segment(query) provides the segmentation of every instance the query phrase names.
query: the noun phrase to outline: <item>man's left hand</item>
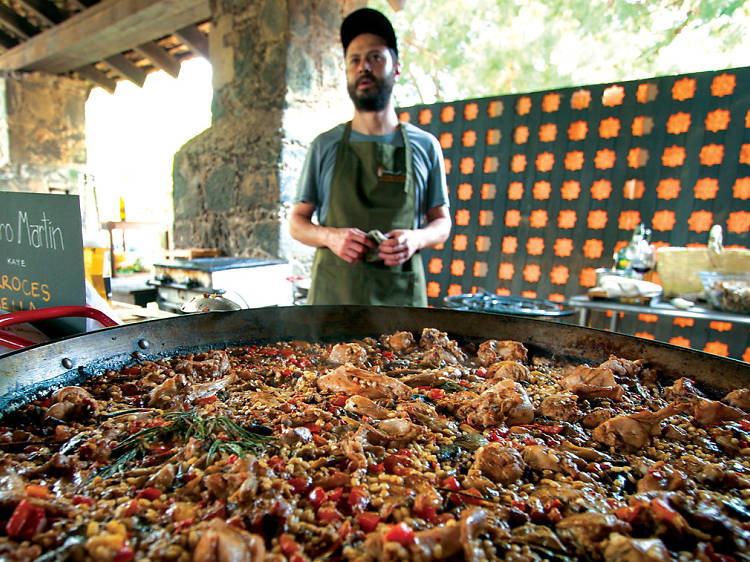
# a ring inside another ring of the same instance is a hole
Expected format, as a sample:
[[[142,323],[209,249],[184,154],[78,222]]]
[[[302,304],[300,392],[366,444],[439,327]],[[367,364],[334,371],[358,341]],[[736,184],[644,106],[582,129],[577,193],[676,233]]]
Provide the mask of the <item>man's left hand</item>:
[[[390,231],[387,235],[387,239],[379,245],[379,255],[387,266],[394,266],[402,264],[411,258],[419,248],[418,241],[418,237],[415,231],[406,229],[398,229]]]

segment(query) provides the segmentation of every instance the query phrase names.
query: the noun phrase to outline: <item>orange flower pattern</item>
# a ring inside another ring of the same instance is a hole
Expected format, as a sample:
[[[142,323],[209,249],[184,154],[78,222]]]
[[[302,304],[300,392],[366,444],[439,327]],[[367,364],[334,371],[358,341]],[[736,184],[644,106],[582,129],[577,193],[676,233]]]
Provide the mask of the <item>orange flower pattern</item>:
[[[715,198],[719,188],[718,180],[714,178],[701,178],[696,183],[694,190],[694,195],[696,199],[707,200]]]
[[[450,159],[448,158],[444,158],[444,163],[446,174],[446,175],[450,175],[452,167],[452,163]]]
[[[618,229],[623,230],[632,231],[641,222],[640,213],[635,210],[631,211],[622,211],[619,216],[618,223]]]
[[[495,145],[499,144],[502,137],[501,133],[499,129],[489,129],[486,134],[486,144],[491,145]]]
[[[498,274],[498,278],[504,280],[512,280],[515,270],[515,269],[512,263],[506,263],[508,262],[499,264]]]
[[[740,151],[739,162],[741,163],[750,165],[750,144],[742,144]]]
[[[440,295],[440,283],[433,281],[427,282],[427,296],[431,298],[438,298]]]
[[[618,85],[614,85],[605,89],[602,96],[602,105],[612,107],[622,104],[625,96],[625,92],[623,87]]]
[[[472,147],[476,145],[477,137],[476,132],[472,130],[468,130],[463,133],[462,138],[462,145],[466,147]]]
[[[655,100],[658,94],[658,85],[651,83],[644,83],[639,85],[637,89],[636,98],[639,103],[646,103]]]
[[[736,180],[733,189],[733,198],[745,200],[750,198],[750,177],[744,177]]]
[[[535,183],[533,189],[533,195],[534,199],[541,200],[545,200],[550,198],[551,192],[551,186],[550,182],[546,181],[539,181]]]
[[[591,210],[588,215],[587,224],[588,228],[596,230],[605,228],[607,221],[607,212],[603,210]]]
[[[708,232],[713,224],[713,212],[703,210],[701,211],[695,211],[689,216],[688,222],[689,230],[697,233]]]
[[[436,275],[442,272],[443,264],[443,260],[437,257],[434,257],[429,261],[428,266],[428,270],[430,274]]]
[[[491,246],[491,239],[487,236],[478,236],[475,244],[477,252],[486,252],[490,250]]]
[[[598,150],[594,161],[596,169],[609,169],[613,167],[616,159],[616,154],[614,150],[608,149],[602,149]]]
[[[453,134],[445,132],[441,134],[439,139],[441,148],[445,150],[451,148],[453,145]]]
[[[463,234],[459,234],[454,236],[453,241],[453,249],[456,251],[465,251],[468,246],[468,237]]]
[[[669,339],[669,343],[676,346],[685,347],[690,347],[690,340],[684,337],[680,336],[676,336]]]
[[[455,220],[456,224],[460,226],[468,226],[470,219],[470,212],[466,209],[460,209],[456,211]]]
[[[522,182],[511,182],[508,187],[508,192],[507,196],[509,200],[518,200],[522,199],[524,190]]]
[[[570,200],[574,200],[578,198],[580,194],[580,183],[574,180],[570,180],[563,183],[562,187],[561,192],[563,199]]]
[[[655,212],[652,222],[652,229],[663,232],[672,230],[676,220],[674,211],[669,210],[664,210]]]
[[[489,226],[493,224],[494,220],[494,212],[491,210],[480,210],[479,215],[479,222],[480,226]]]
[[[591,91],[584,89],[580,89],[572,94],[571,99],[571,106],[573,109],[580,110],[588,108],[590,104],[591,100]]]
[[[679,112],[670,116],[667,122],[667,132],[671,134],[681,134],[686,132],[689,130],[691,123],[691,117],[689,113]]]
[[[421,125],[427,125],[431,123],[432,119],[432,113],[430,109],[424,109],[419,112],[418,120]]]
[[[473,268],[473,276],[477,278],[483,278],[487,276],[488,270],[488,265],[486,262],[476,261]]]
[[[672,98],[679,101],[683,101],[694,97],[696,88],[696,80],[691,78],[684,78],[674,82],[672,90]]]
[[[634,334],[635,336],[643,339],[654,340],[655,338],[656,337],[652,334],[647,332],[641,332],[639,331]]]
[[[554,112],[558,110],[560,105],[560,94],[551,93],[544,96],[542,102],[542,111],[546,113]]]
[[[572,210],[564,210],[559,212],[558,219],[558,227],[562,229],[573,229],[577,221],[577,215],[576,211]]]
[[[399,114],[399,120],[405,122],[411,122],[411,115],[406,111],[405,111]]]
[[[554,302],[562,303],[566,300],[564,295],[563,295],[559,293],[550,293],[547,298],[551,301]]]
[[[462,288],[460,284],[451,284],[448,288],[447,292],[448,296],[456,296],[462,294]]]
[[[674,145],[673,146],[665,148],[662,158],[662,165],[669,167],[674,167],[681,166],[684,162],[686,156],[685,147]]]
[[[727,231],[740,234],[750,231],[750,212],[742,211],[737,211],[735,212],[730,212],[727,221]]]
[[[701,164],[708,166],[718,165],[722,163],[724,152],[724,145],[710,144],[702,147],[699,156]]]
[[[552,142],[556,139],[557,131],[557,125],[553,123],[549,123],[540,126],[539,134],[539,138],[541,142]]]
[[[499,159],[495,156],[489,156],[485,158],[483,169],[484,173],[492,173],[498,170],[499,164]]]
[[[653,314],[639,314],[638,317],[639,321],[647,323],[653,323],[657,322],[658,318],[658,316]]]
[[[727,357],[729,353],[727,344],[719,341],[712,342],[708,342],[702,351],[716,355]]]
[[[720,332],[724,332],[728,331],[732,329],[732,323],[723,321],[711,321],[709,325],[710,329]]]
[[[451,263],[450,270],[452,275],[460,277],[464,275],[465,269],[465,262],[462,260],[453,260]]]
[[[571,256],[573,249],[573,243],[572,239],[566,238],[561,238],[556,240],[553,248],[554,254],[559,257],[567,257]]]
[[[523,144],[527,142],[529,135],[529,131],[528,127],[524,126],[517,126],[514,132],[514,142],[517,144]]]
[[[455,115],[455,108],[449,105],[442,108],[441,113],[441,121],[445,123],[453,122]]]
[[[613,138],[618,136],[620,128],[620,120],[614,117],[610,117],[605,119],[600,122],[599,131],[599,136],[602,138]]]
[[[518,99],[516,107],[517,114],[521,116],[526,115],[531,111],[532,103],[531,98],[527,96],[523,96]]]
[[[632,168],[636,168],[643,167],[647,164],[649,155],[647,149],[638,147],[629,150],[627,158],[628,166]]]
[[[530,226],[533,228],[544,228],[548,221],[548,214],[546,210],[542,209],[537,209],[530,212]]]
[[[604,200],[609,198],[612,191],[612,187],[610,181],[603,179],[595,181],[592,185],[591,190],[591,195],[593,199],[598,200]]]
[[[538,155],[536,161],[536,167],[538,171],[543,172],[547,172],[551,170],[554,166],[554,154],[547,152],[543,152]]]
[[[475,165],[474,159],[470,157],[463,157],[460,162],[460,169],[461,173],[467,175],[473,173]]]
[[[586,121],[577,121],[570,124],[568,130],[568,135],[570,140],[577,141],[584,140],[587,134],[588,130],[588,125]]]
[[[569,279],[569,269],[565,266],[561,265],[557,265],[552,268],[550,272],[550,280],[552,284],[559,285],[563,285],[567,283]]]
[[[496,198],[497,189],[495,184],[486,183],[481,186],[481,198],[484,200],[490,200]]]
[[[464,108],[464,118],[468,121],[476,119],[479,113],[478,109],[478,105],[475,103],[468,103]]]
[[[602,256],[603,248],[603,241],[596,239],[589,239],[585,241],[583,247],[583,251],[584,257],[591,259],[597,259]]]
[[[514,209],[506,210],[505,225],[509,227],[519,227],[521,220],[521,215],[519,210]]]
[[[583,268],[580,272],[579,278],[579,282],[582,287],[594,287],[596,283],[596,272],[594,268]]]
[[[532,299],[536,299],[537,297],[537,291],[525,290],[521,292],[521,296],[524,298]]]
[[[488,112],[489,117],[498,117],[502,115],[504,109],[504,105],[502,101],[496,100],[489,103]]]
[[[459,185],[457,192],[457,197],[461,200],[466,201],[471,199],[473,191],[472,185],[468,183],[463,183]]]
[[[565,168],[568,170],[573,171],[582,169],[584,161],[584,155],[582,151],[571,151],[566,154],[565,161]]]
[[[704,123],[707,131],[716,132],[727,129],[730,122],[730,112],[727,110],[721,109],[717,109],[708,113]]]
[[[530,283],[534,283],[538,282],[541,276],[541,269],[539,265],[535,264],[527,264],[524,268],[522,272],[523,277],[526,282]]]
[[[540,237],[530,237],[527,241],[526,250],[529,255],[536,256],[543,254],[545,244],[544,243],[544,239]]]
[[[660,199],[668,200],[677,198],[681,188],[679,179],[671,178],[667,178],[660,181],[657,187],[657,197]]]
[[[711,95],[717,97],[724,97],[733,93],[736,85],[736,79],[735,75],[724,73],[713,78],[711,86]]]
[[[746,128],[750,128],[750,111],[749,109],[745,116],[745,126]]]
[[[633,200],[642,198],[645,192],[645,183],[641,180],[633,179],[626,181],[623,189],[623,195],[625,199]]]

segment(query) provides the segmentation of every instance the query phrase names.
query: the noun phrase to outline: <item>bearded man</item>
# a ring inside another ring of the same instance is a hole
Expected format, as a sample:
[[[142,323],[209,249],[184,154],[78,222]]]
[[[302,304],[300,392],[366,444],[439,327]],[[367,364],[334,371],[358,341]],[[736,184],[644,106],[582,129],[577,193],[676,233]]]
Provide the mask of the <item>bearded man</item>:
[[[348,92],[355,108],[352,120],[319,135],[309,148],[290,217],[290,234],[298,241],[317,248],[312,267],[312,279],[307,304],[349,304],[427,306],[425,275],[419,250],[443,243],[450,235],[451,223],[442,151],[436,137],[414,126],[398,120],[393,95],[393,86],[400,73],[396,35],[389,20],[377,10],[365,8],[348,14],[341,26]]]

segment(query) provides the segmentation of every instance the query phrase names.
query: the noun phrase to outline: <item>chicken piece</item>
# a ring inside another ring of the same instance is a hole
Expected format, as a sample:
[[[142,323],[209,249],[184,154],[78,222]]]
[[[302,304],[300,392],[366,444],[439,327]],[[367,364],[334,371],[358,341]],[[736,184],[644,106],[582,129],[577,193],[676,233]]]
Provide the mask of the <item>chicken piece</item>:
[[[613,372],[607,368],[579,365],[572,373],[564,378],[563,382],[563,386],[568,389],[576,385],[582,385],[580,384],[602,387],[610,387],[616,384]]]
[[[643,369],[643,361],[640,359],[632,361],[611,355],[609,359],[600,365],[601,368],[609,369],[616,377],[632,379],[638,376]]]
[[[404,331],[400,331],[388,336],[384,336],[380,339],[386,347],[395,353],[400,355],[409,351],[417,344],[412,333]]]
[[[578,407],[577,401],[578,397],[574,394],[568,393],[557,393],[548,396],[541,401],[539,411],[542,415],[554,420],[574,422],[582,417],[583,413]]]
[[[503,360],[491,364],[487,370],[487,379],[497,379],[492,382],[496,382],[501,379],[511,379],[517,382],[526,381],[531,381],[531,375],[529,369],[524,365],[517,361]]]
[[[423,434],[423,427],[412,423],[406,419],[400,418],[393,418],[381,421],[374,426],[387,437],[387,443],[377,443],[390,448],[402,448],[418,438]]]
[[[344,364],[348,363],[360,367],[364,367],[367,360],[367,351],[361,345],[354,343],[339,343],[334,346],[328,356],[329,361],[336,364]]]
[[[624,388],[618,384],[610,386],[599,386],[579,383],[568,386],[569,391],[584,399],[601,398],[609,399],[618,402],[621,400],[625,392]]]
[[[582,447],[573,444],[567,440],[564,440],[559,447],[561,451],[569,452],[582,459],[589,462],[612,462],[612,457],[595,449],[588,447]]]
[[[487,527],[488,523],[488,513],[483,509],[477,508],[462,511],[459,527],[460,527],[460,540],[463,551],[463,559],[467,562],[473,562],[486,560],[487,556],[478,537],[482,534]]]
[[[419,344],[421,348],[444,347],[448,347],[451,342],[446,333],[433,328],[424,328],[422,332]]]
[[[584,427],[591,430],[614,416],[615,412],[612,408],[596,408],[584,416],[581,422]]]
[[[456,423],[439,414],[432,405],[416,400],[406,403],[402,403],[397,406],[397,411],[404,416],[408,416],[412,420],[425,426],[432,431],[449,435],[455,435],[458,429]]]
[[[520,384],[508,379],[503,379],[488,390],[482,393],[476,401],[460,409],[459,414],[465,415],[468,423],[477,427],[494,427],[504,422],[508,425],[528,424],[534,419],[534,409],[524,389]]]
[[[45,413],[44,418],[53,418],[63,421],[71,421],[92,416],[97,412],[98,408],[96,401],[87,391],[80,387],[76,386],[67,386],[60,389],[53,394],[50,400],[51,405]]]
[[[410,387],[415,388],[425,386],[437,387],[445,383],[448,379],[444,371],[434,370],[429,370],[401,377],[399,380]]]
[[[317,378],[317,385],[321,390],[331,392],[343,392],[350,395],[354,394],[364,396],[371,399],[390,398],[406,400],[411,397],[412,392],[411,388],[394,378],[374,373],[349,365],[342,365],[330,373]]]
[[[585,481],[589,480],[588,475],[580,473],[576,465],[576,461],[584,467],[585,463],[582,459],[577,458],[574,454],[561,451],[556,451],[550,447],[533,445],[524,447],[521,451],[521,455],[526,464],[531,468],[538,471],[547,470],[569,474]]]
[[[471,409],[473,408],[472,404],[476,402],[480,397],[477,393],[469,391],[459,391],[457,392],[449,393],[440,401],[439,406],[440,410],[455,414],[465,408]]]
[[[214,380],[209,382],[189,385],[188,390],[185,396],[185,402],[189,404],[201,399],[214,396],[218,393],[224,391],[237,380],[233,374],[220,379]]]
[[[482,365],[487,366],[497,362],[506,360],[517,361],[526,361],[528,352],[526,348],[522,343],[511,340],[496,340],[492,339],[481,343],[477,352],[477,357]]]
[[[192,377],[197,375],[202,377],[217,378],[226,374],[230,367],[230,362],[226,351],[220,350],[214,350],[209,352],[195,355],[190,359],[185,359],[178,362],[174,367],[174,372],[183,373]]]
[[[168,490],[172,485],[176,477],[177,471],[175,465],[171,463],[167,463],[148,479],[146,483],[146,487],[153,487],[162,490]]]
[[[699,425],[706,426],[715,425],[725,421],[736,421],[744,418],[746,414],[742,410],[722,403],[723,402],[705,399],[696,399],[693,415],[695,420]]]
[[[506,486],[517,481],[522,477],[526,464],[521,455],[515,449],[504,446],[498,443],[491,443],[478,449],[475,454],[472,469],[478,471],[489,478],[496,483],[500,483]]]
[[[643,470],[642,469],[643,477],[637,481],[637,489],[638,493],[657,491],[673,491],[685,488],[687,476],[683,473],[664,463],[664,461],[658,461]]]
[[[389,410],[380,406],[365,396],[355,395],[348,398],[344,406],[344,408],[361,416],[367,416],[373,419],[383,419],[387,418],[390,412]]]
[[[643,411],[627,416],[617,416],[606,421],[597,426],[592,433],[592,438],[599,442],[612,447],[623,445],[634,450],[642,449],[649,444],[652,436],[660,435],[661,430],[660,421],[678,412],[672,404],[656,412]]]
[[[694,381],[691,378],[683,377],[676,380],[675,381],[672,386],[663,388],[663,395],[666,399],[671,400],[690,399],[698,397],[706,397],[695,385]]]
[[[453,524],[430,528],[422,531],[416,532],[414,544],[410,546],[410,551],[412,555],[412,559],[426,561],[447,559],[453,557],[459,553],[462,549],[461,538],[461,527],[457,524]]]
[[[203,526],[197,543],[194,549],[192,558],[193,562],[253,562],[262,561],[265,557],[266,552],[263,537],[253,534],[228,524],[220,518],[214,518]]]
[[[733,390],[724,397],[724,401],[728,403],[732,406],[746,411],[750,411],[750,389],[748,388]]]
[[[439,368],[448,365],[457,365],[461,359],[457,355],[450,350],[442,347],[434,347],[424,352],[419,363],[421,367]]]
[[[282,431],[279,440],[282,444],[289,446],[294,446],[298,444],[305,444],[313,441],[312,432],[307,427],[297,427]]]
[[[178,373],[173,377],[169,378],[152,390],[149,396],[149,407],[162,408],[167,408],[174,402],[176,398],[188,384],[186,377],[183,373]]]
[[[555,529],[557,536],[581,553],[594,553],[598,547],[598,543],[609,536],[612,532],[627,533],[630,529],[630,525],[609,513],[597,513],[587,512],[567,516],[556,523]]]
[[[555,533],[549,528],[543,525],[537,525],[530,522],[512,530],[512,538],[514,543],[529,544],[538,545],[546,549],[561,552],[565,552],[565,548]]]
[[[612,533],[609,537],[604,548],[604,558],[605,562],[659,562],[672,559],[671,555],[660,539],[656,538],[642,539],[638,539],[623,535],[619,533]]]

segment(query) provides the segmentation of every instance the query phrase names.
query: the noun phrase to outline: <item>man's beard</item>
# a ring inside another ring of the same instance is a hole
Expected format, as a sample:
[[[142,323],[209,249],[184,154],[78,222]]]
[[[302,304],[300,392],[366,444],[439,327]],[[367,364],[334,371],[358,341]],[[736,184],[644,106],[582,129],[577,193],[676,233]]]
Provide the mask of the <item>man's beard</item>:
[[[386,108],[390,100],[395,81],[395,73],[392,73],[378,80],[374,75],[369,73],[358,77],[353,84],[348,84],[348,93],[356,109],[360,111],[380,111]],[[372,81],[373,85],[366,91],[359,93],[357,91],[357,84],[361,78],[367,78]]]

